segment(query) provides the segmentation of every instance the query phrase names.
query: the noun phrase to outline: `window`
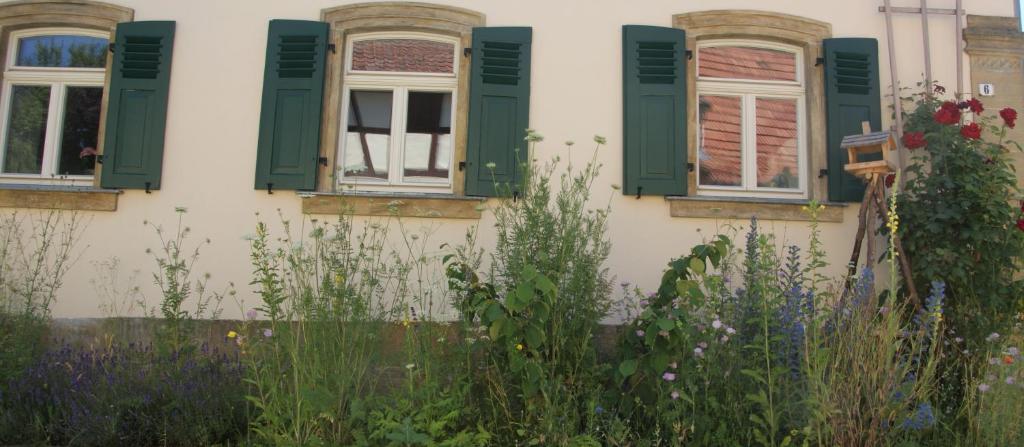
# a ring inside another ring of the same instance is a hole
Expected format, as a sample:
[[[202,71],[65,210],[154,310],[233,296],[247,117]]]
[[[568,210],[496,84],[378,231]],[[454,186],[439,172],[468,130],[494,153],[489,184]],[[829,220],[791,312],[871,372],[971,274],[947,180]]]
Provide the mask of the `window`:
[[[389,191],[425,191],[448,192],[452,191],[453,129],[458,80],[455,69],[459,66],[458,39],[419,33],[368,33],[349,38],[343,81],[342,114],[342,136],[339,140],[339,183]]]
[[[807,164],[805,104],[802,51],[795,47],[764,42],[719,40],[699,43],[697,53],[697,84],[698,127],[697,182],[699,194],[726,196],[732,195],[790,197],[806,197],[807,188],[806,169]]]
[[[91,185],[96,163],[97,143],[108,42],[106,33],[72,29],[36,29],[11,33],[5,63],[0,118],[3,125],[0,135],[0,178],[22,182],[60,177],[78,183]]]

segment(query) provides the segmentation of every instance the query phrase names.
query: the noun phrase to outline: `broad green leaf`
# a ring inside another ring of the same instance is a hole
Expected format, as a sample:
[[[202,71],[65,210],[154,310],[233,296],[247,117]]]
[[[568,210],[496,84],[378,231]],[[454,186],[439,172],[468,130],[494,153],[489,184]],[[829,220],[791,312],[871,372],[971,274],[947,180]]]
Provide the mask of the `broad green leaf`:
[[[537,349],[541,347],[547,339],[543,331],[534,324],[529,324],[525,329],[525,338],[528,346],[533,349]]]
[[[498,302],[493,300],[489,300],[490,304],[486,307],[485,316],[487,320],[492,322],[504,316],[504,311],[501,306]]]
[[[503,333],[504,328],[508,321],[506,317],[502,317],[495,320],[490,324],[489,333],[492,340],[496,341],[500,338]]]
[[[675,328],[675,322],[666,318],[662,318],[657,320],[657,325],[659,329],[668,331]]]
[[[638,365],[638,361],[635,359],[627,359],[620,363],[618,370],[619,372],[624,378],[632,375],[636,372]]]
[[[701,274],[705,272],[706,267],[704,261],[699,258],[695,257],[690,259],[689,268],[696,273]]]

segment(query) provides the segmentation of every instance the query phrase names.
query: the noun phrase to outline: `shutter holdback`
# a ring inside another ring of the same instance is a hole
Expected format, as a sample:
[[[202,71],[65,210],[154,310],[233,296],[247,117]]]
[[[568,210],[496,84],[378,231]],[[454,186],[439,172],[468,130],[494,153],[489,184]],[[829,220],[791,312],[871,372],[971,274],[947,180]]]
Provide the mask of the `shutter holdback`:
[[[820,169],[818,175],[818,177],[819,179],[823,178],[828,175],[828,169]]]
[[[824,66],[825,62],[825,58],[823,57],[817,57],[815,60],[815,66]]]
[[[269,182],[265,185],[267,185],[267,193],[268,195],[272,195],[273,193],[272,189],[273,185],[273,183]]]
[[[147,194],[151,194],[151,182],[147,181],[146,183],[145,181],[145,193]]]
[[[636,198],[637,200],[641,199],[641,197],[643,186],[638,186],[637,189],[637,193]]]

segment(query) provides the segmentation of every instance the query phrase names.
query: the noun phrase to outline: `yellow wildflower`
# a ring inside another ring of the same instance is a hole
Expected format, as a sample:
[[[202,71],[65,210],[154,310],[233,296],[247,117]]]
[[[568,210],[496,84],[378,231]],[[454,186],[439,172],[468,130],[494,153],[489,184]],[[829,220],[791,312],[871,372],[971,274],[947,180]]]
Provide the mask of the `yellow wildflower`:
[[[232,339],[236,338],[238,334],[234,331],[232,330],[227,333],[227,337]]]
[[[516,344],[515,349],[519,351],[522,351],[524,348],[523,344],[519,343],[520,344]]]

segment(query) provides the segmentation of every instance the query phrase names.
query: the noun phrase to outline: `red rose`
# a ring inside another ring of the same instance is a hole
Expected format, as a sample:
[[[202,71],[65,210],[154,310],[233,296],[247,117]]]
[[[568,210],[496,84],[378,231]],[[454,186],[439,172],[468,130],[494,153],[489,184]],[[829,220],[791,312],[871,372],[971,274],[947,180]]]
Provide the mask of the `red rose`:
[[[1010,128],[1014,128],[1017,117],[1017,112],[1012,108],[1008,107],[1000,110],[999,114],[1002,118],[1006,126]]]
[[[977,114],[981,114],[984,110],[983,104],[975,98],[971,98],[970,100],[966,101],[969,108],[973,113]]]
[[[1022,218],[1017,221],[1017,228],[1022,231],[1024,231],[1024,218]]]
[[[924,136],[923,132],[906,132],[902,137],[903,146],[910,150],[926,146],[927,142]]]
[[[961,127],[960,134],[964,137],[968,139],[976,139],[980,138],[981,134],[981,127],[977,123],[973,122],[969,124]]]
[[[938,111],[933,116],[934,120],[939,123],[945,125],[951,125],[959,123],[961,115],[958,105],[954,102],[946,101],[942,105]]]
[[[888,174],[885,178],[885,184],[886,188],[892,188],[894,184],[895,180],[895,174]]]

